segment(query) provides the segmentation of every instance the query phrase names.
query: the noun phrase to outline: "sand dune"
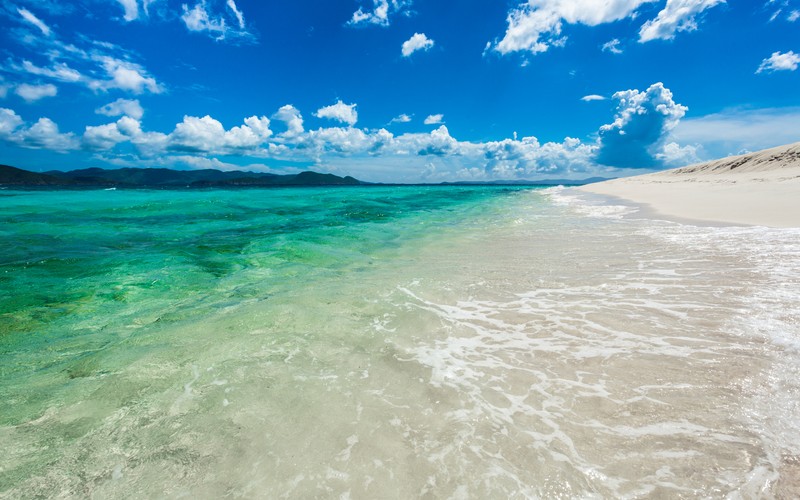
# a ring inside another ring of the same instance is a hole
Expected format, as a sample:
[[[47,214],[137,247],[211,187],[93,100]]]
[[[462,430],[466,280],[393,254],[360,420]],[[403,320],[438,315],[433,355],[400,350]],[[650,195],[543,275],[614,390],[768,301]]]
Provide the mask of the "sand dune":
[[[800,227],[800,141],[793,144],[656,173],[613,180],[577,188],[583,191],[622,198],[649,207],[663,216],[730,224],[759,225],[774,227]]]

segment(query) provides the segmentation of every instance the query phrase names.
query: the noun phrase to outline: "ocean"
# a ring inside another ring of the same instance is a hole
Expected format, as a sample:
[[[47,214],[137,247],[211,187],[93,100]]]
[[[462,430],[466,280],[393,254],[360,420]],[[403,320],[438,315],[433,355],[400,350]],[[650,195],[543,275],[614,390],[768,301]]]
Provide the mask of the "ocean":
[[[568,189],[485,186],[413,187],[384,187],[210,190],[0,191],[0,498],[641,498],[788,498],[800,495],[800,230],[713,226],[663,221],[632,206],[609,204]]]

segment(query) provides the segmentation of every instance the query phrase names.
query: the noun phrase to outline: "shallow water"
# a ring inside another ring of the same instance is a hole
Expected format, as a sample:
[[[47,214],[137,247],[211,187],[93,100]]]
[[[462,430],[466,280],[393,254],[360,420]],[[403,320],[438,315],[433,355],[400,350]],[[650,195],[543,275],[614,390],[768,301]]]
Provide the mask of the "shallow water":
[[[351,498],[796,497],[800,492],[800,230],[702,227],[645,219],[629,207],[593,205],[570,191],[473,187],[176,191],[1,192],[0,197],[0,358],[0,497],[332,497]]]

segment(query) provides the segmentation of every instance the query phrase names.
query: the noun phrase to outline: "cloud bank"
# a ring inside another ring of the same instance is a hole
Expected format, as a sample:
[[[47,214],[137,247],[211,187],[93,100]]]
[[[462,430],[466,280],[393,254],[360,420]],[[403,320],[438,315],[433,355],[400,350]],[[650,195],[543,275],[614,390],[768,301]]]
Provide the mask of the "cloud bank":
[[[523,179],[550,177],[580,178],[642,168],[657,168],[696,158],[697,149],[693,145],[680,146],[670,134],[686,113],[686,107],[675,102],[670,91],[660,82],[643,91],[631,90],[616,92],[613,96],[617,106],[613,121],[599,128],[596,140],[586,142],[568,136],[560,142],[543,142],[532,136],[480,142],[462,141],[453,136],[444,124],[442,114],[429,115],[423,122],[435,126],[434,130],[396,135],[384,128],[375,129],[357,128],[357,105],[341,102],[319,108],[313,115],[318,119],[338,121],[345,126],[330,126],[307,130],[301,111],[291,104],[284,105],[270,116],[254,115],[229,128],[212,116],[186,116],[168,132],[146,130],[141,120],[144,113],[138,100],[118,99],[96,110],[98,114],[120,118],[113,122],[85,127],[81,135],[61,132],[53,121],[44,117],[29,125],[12,109],[0,108],[0,139],[23,147],[59,151],[82,149],[121,166],[127,163],[155,166],[224,164],[229,169],[234,167],[218,158],[232,156],[257,158],[263,161],[277,161],[284,165],[310,165],[319,170],[355,176],[365,180],[403,182],[459,180]],[[407,115],[401,115],[394,121],[406,123]]]

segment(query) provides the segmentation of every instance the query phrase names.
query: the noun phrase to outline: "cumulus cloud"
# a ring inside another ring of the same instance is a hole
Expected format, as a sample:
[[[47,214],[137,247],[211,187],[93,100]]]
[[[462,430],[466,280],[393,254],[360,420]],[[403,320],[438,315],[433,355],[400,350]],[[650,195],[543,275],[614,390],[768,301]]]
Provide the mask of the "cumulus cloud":
[[[141,123],[137,120],[128,116],[124,116],[116,122],[116,126],[119,132],[127,137],[128,140],[138,149],[140,153],[146,157],[154,157],[164,154],[169,145],[169,135],[159,132],[146,132],[142,130]]]
[[[36,149],[46,149],[58,152],[64,152],[79,148],[79,142],[72,133],[61,133],[57,125],[50,119],[45,117],[41,118],[31,126],[27,127],[21,117],[12,110],[5,108],[0,108],[0,139],[13,143],[25,148]]]
[[[797,54],[792,51],[782,53],[776,50],[770,57],[763,60],[755,73],[782,71],[796,71],[800,62],[800,54]]]
[[[299,110],[292,105],[283,105],[273,116],[273,118],[282,122],[286,125],[287,130],[280,135],[289,138],[298,136],[304,132],[303,119]]]
[[[518,51],[526,51],[534,54],[544,52],[554,45],[563,45],[565,39],[561,35],[563,23],[593,26],[620,20],[634,15],[640,6],[654,0],[615,0],[611,1],[595,0],[529,0],[508,12],[506,33],[500,41],[494,44],[494,49],[502,55]]]
[[[356,104],[344,104],[340,99],[335,104],[321,108],[315,113],[315,117],[332,119],[353,126],[358,121],[358,115],[356,109]]]
[[[270,121],[266,116],[252,116],[245,119],[243,124],[226,130],[222,123],[208,115],[201,117],[185,116],[170,134],[143,131],[139,120],[127,115],[121,117],[117,122],[98,126],[87,126],[83,135],[83,144],[85,148],[100,151],[112,150],[118,143],[131,142],[144,156],[152,157],[172,152],[188,153],[204,155],[211,154],[227,155],[240,154],[265,155],[260,148],[271,137]]]
[[[639,32],[639,41],[643,43],[657,39],[668,40],[675,38],[676,31],[693,31],[697,29],[696,17],[704,11],[717,5],[725,3],[725,0],[667,0],[665,7],[658,13],[657,17],[644,23]]]
[[[251,40],[254,36],[247,30],[243,12],[238,8],[234,0],[227,0],[224,7],[218,8],[215,13],[215,2],[210,3],[206,0],[201,0],[191,8],[186,4],[182,4],[182,13],[181,18],[188,31],[206,33],[217,41],[230,40],[236,41]],[[226,18],[234,24],[228,24]]]
[[[15,88],[15,93],[29,103],[34,102],[46,97],[52,97],[57,95],[57,89],[55,85],[49,84],[36,85],[26,84],[20,84]]]
[[[114,117],[117,116],[128,116],[137,120],[141,119],[144,113],[144,111],[138,100],[132,100],[120,98],[95,110],[97,114]]]
[[[185,116],[182,122],[178,124],[168,138],[169,149],[179,151],[226,154],[241,150],[253,150],[262,144],[272,133],[269,127],[269,119],[265,117],[251,117],[245,120],[245,124],[226,131],[223,126],[218,120],[207,115],[202,117]]]
[[[605,52],[609,52],[613,54],[621,54],[623,51],[619,48],[620,40],[615,38],[605,43],[601,46],[601,50]]]
[[[356,11],[348,22],[348,25],[370,25],[389,26],[389,22],[390,15],[403,12],[407,12],[406,10],[411,4],[411,0],[373,0],[372,8],[365,10],[363,6]]]
[[[606,100],[606,97],[605,97],[601,95],[593,94],[589,94],[591,95],[586,95],[582,97],[581,96],[581,100],[585,102]]]
[[[581,178],[619,170],[603,166],[597,161],[614,155],[647,157],[650,166],[686,163],[698,156],[698,145],[681,145],[683,141],[668,134],[685,111],[660,83],[643,92],[632,90],[617,93],[613,96],[619,103],[614,123],[602,127],[597,142],[587,143],[568,137],[562,141],[541,143],[534,136],[485,142],[462,141],[452,136],[439,115],[430,115],[426,123],[438,125],[428,132],[395,135],[385,129],[361,129],[351,125],[304,130],[301,112],[291,104],[282,107],[271,117],[287,128],[281,133],[273,134],[270,119],[265,116],[252,116],[230,129],[211,116],[186,116],[168,133],[143,130],[132,103],[121,99],[103,107],[101,114],[122,115],[116,122],[86,127],[80,137],[61,133],[51,120],[41,119],[29,128],[13,110],[0,109],[0,139],[26,147],[46,148],[61,151],[82,147],[108,162],[121,165],[135,158],[142,165],[176,165],[236,169],[237,165],[221,162],[217,157],[234,155],[273,159],[284,164],[313,165],[315,169],[377,181],[407,182],[455,180],[528,179],[551,177]],[[134,147],[133,157],[130,148],[121,148],[122,143]],[[621,167],[632,166],[623,162],[614,162]]]
[[[408,57],[415,52],[421,50],[427,51],[434,46],[435,42],[422,33],[414,33],[409,39],[403,42],[401,50],[404,57]]]
[[[41,118],[29,128],[21,132],[19,136],[21,145],[28,148],[52,150],[58,152],[64,152],[78,148],[78,142],[73,133],[60,133],[58,126],[53,121],[48,118]]]
[[[7,108],[0,108],[0,138],[7,138],[19,127],[23,124],[23,119],[12,110]]]
[[[42,21],[30,11],[24,8],[18,8],[17,11],[24,20],[37,28],[41,31],[43,35],[47,36],[51,36],[51,31],[49,27]]]
[[[682,146],[675,142],[669,142],[663,146],[660,152],[656,153],[656,158],[666,166],[671,167],[678,167],[698,163],[702,160],[698,155],[698,146],[688,145]]]
[[[390,124],[397,123],[408,123],[411,121],[411,117],[406,114],[402,114],[390,120]]]
[[[426,125],[432,125],[439,124],[443,123],[443,114],[432,114],[425,118],[424,123]]]
[[[611,97],[618,102],[614,122],[601,127],[599,131],[599,148],[596,159],[600,164],[623,168],[650,168],[662,166],[663,162],[658,156],[662,151],[667,134],[677,125],[688,109],[674,101],[671,93],[661,82],[651,85],[646,91],[630,90],[617,92]]]
[[[128,140],[127,136],[121,133],[116,123],[97,126],[86,126],[83,136],[83,141],[84,145],[87,149],[98,150],[106,150],[111,149],[118,143]]]
[[[519,140],[507,140],[485,143],[481,148],[486,160],[484,168],[489,177],[506,179],[527,178],[551,174],[567,175],[586,172],[594,165],[593,158],[596,148],[592,145],[582,144],[580,140],[573,138],[566,138],[560,143],[551,142],[542,144],[534,137],[526,137]]]
[[[406,152],[410,149],[417,155],[424,156],[430,155],[443,156],[460,154],[458,141],[450,135],[449,131],[446,126],[442,125],[427,134],[405,134],[397,138],[397,145],[401,150]],[[413,148],[407,147],[413,144]]]

